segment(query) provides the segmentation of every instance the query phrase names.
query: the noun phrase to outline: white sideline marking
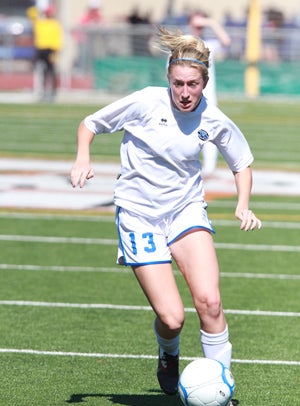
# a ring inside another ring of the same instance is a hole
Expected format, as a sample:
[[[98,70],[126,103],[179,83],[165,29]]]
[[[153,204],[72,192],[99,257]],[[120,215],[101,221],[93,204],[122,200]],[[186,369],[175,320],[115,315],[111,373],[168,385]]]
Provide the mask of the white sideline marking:
[[[233,364],[234,363],[253,364],[258,364],[277,365],[291,365],[300,366],[300,361],[293,361],[275,360],[250,360],[236,359],[232,359]]]
[[[0,218],[11,218],[15,219],[36,220],[48,220],[52,221],[56,219],[58,220],[69,221],[100,222],[115,222],[115,218],[114,214],[103,215],[99,214],[95,215],[60,214],[54,213],[27,213],[21,212],[23,213],[15,212],[0,212]]]
[[[300,222],[290,222],[270,221],[263,221],[263,228],[269,228],[290,229],[300,229]],[[216,219],[212,221],[213,225],[222,226],[237,226],[238,224],[237,220]]]
[[[19,301],[1,300],[0,305],[26,306],[41,307],[51,307],[68,308],[91,309],[104,309],[121,310],[144,311],[152,311],[151,306],[143,306],[125,305],[103,304],[71,303],[53,302],[31,301]],[[225,314],[246,315],[265,316],[288,317],[300,317],[300,313],[294,312],[282,312],[268,311],[252,310],[254,311],[246,310],[242,310],[228,309],[223,311]],[[196,309],[192,308],[185,308],[185,313],[194,313]]]
[[[131,359],[157,359],[157,355],[140,355],[130,354],[92,353],[73,352],[55,351],[43,351],[28,349],[22,349],[0,348],[0,353],[14,353],[21,354],[38,355],[61,356],[79,357],[102,358],[108,358]],[[256,360],[236,359],[232,359],[232,363],[255,364],[281,365],[289,365],[300,366],[300,361],[271,360]],[[187,361],[192,361],[200,357],[187,357],[181,356],[181,359]]]
[[[218,249],[226,249],[230,250],[230,249],[234,250],[235,249],[249,251],[272,251],[291,252],[300,252],[300,246],[295,246],[277,245],[255,244],[246,244],[224,243],[215,243],[215,247]]]
[[[300,203],[280,202],[251,202],[251,207],[256,208],[265,209],[267,208],[273,210],[300,210]],[[209,203],[209,207],[235,207],[236,205],[236,201],[234,200],[222,201],[224,200],[214,200],[210,202]]]
[[[284,280],[300,280],[300,275],[284,274],[277,274],[249,273],[243,273],[225,272],[221,272],[220,275],[222,277],[235,278],[239,278],[260,279],[265,279]]]
[[[108,239],[88,238],[66,237],[47,236],[13,235],[0,235],[0,240],[5,241],[12,241],[29,242],[52,243],[63,243],[78,244],[113,245],[117,245],[119,240],[113,239]]]
[[[40,236],[12,235],[7,235],[0,235],[0,240],[5,241],[35,242],[44,243],[57,243],[80,244],[85,244],[108,245],[117,245],[119,240],[113,239],[83,238],[71,237]],[[293,252],[300,252],[300,246],[273,245],[259,244],[247,244],[225,243],[215,243],[215,247],[218,249],[225,249],[234,250],[234,249],[250,251],[270,251]]]
[[[88,267],[72,266],[48,266],[34,265],[28,264],[30,265],[4,264],[0,264],[0,269],[5,270],[14,270],[43,271],[66,272],[93,272],[124,273],[130,273],[132,272],[130,267],[126,267],[120,266],[115,268],[111,267],[92,267],[86,266]],[[300,274],[299,277],[300,280]]]
[[[0,270],[13,270],[36,271],[66,272],[80,272],[121,273],[132,273],[131,268],[122,266],[114,268],[112,267],[96,267],[64,266],[47,266],[27,264],[0,264]],[[276,274],[254,273],[223,272],[219,272],[221,277],[234,278],[259,279],[289,280],[300,280],[300,275],[286,274]],[[174,270],[174,275],[181,275],[181,272]]]
[[[29,220],[53,220],[55,219],[67,221],[73,221],[96,222],[115,222],[115,218],[114,214],[108,215],[83,215],[47,213],[32,213],[4,212],[0,212],[0,218],[28,219]],[[277,221],[273,221],[263,220],[263,228],[273,228],[296,229],[300,229],[300,222]],[[238,226],[238,220],[218,219],[213,219],[213,225],[222,226]],[[279,208],[287,210],[289,205],[287,202],[286,204],[281,204]],[[296,204],[296,207],[291,207],[291,209],[296,209],[300,210],[300,204]],[[265,207],[269,207],[269,203],[265,203]],[[233,201],[233,207],[235,204]],[[221,202],[214,202],[217,203],[221,203]],[[217,206],[220,204],[216,204]],[[222,202],[225,203],[229,202]]]

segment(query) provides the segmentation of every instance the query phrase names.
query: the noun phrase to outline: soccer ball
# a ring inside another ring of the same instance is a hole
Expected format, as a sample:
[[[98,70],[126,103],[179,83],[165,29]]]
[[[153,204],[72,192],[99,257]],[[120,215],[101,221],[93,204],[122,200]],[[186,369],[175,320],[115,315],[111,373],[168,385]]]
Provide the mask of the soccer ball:
[[[181,374],[179,380],[179,392],[181,400],[185,406],[226,406],[232,397],[235,388],[235,384],[233,376],[228,368],[227,368],[220,362],[212,359],[204,358],[200,358],[187,365]]]

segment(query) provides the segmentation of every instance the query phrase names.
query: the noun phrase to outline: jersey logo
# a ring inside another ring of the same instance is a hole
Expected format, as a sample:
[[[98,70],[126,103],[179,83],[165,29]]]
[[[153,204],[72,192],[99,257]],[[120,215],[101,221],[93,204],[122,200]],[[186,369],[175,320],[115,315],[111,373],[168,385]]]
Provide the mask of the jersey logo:
[[[201,139],[199,140],[206,141],[209,139],[209,135],[208,134],[205,130],[201,129],[199,130],[198,131],[198,137]]]
[[[160,121],[159,125],[167,126],[167,119],[165,118],[161,118]]]

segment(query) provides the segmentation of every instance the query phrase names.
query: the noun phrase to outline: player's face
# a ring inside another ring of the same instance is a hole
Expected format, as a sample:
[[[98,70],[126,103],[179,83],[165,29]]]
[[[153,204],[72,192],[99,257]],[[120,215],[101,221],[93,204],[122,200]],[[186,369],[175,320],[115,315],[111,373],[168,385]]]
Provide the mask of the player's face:
[[[202,74],[200,70],[190,66],[186,65],[173,65],[168,76],[171,93],[172,102],[177,109],[181,111],[188,112],[195,110],[198,105],[200,101],[202,96],[202,92],[206,85],[207,81],[208,80],[204,81]]]

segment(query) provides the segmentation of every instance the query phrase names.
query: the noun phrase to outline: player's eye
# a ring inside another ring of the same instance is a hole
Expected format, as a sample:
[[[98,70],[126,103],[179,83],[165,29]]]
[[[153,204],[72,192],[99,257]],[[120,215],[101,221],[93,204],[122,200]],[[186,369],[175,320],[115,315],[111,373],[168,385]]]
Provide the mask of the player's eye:
[[[183,86],[183,83],[179,81],[174,81],[173,84],[175,87],[179,87]]]
[[[189,86],[193,88],[199,86],[200,82],[198,81],[192,81],[194,82],[190,82],[189,85]]]

